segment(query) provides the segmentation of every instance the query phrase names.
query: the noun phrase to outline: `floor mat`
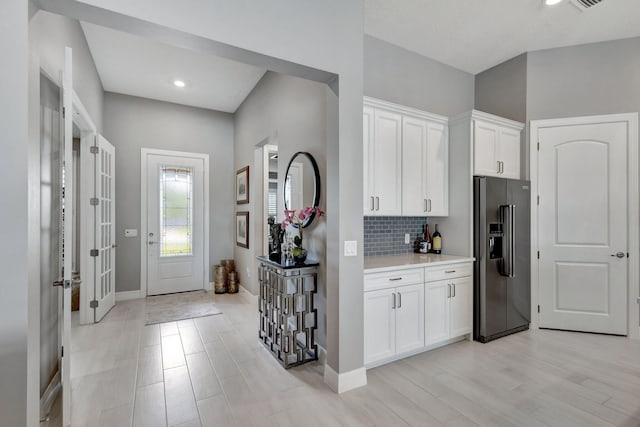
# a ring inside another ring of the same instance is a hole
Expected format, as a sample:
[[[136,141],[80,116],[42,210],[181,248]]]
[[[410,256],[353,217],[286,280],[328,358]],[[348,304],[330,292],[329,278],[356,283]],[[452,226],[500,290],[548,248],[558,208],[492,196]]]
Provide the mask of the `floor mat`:
[[[146,325],[155,324],[221,314],[222,313],[212,301],[214,293],[200,290],[196,291],[147,297],[146,302]]]

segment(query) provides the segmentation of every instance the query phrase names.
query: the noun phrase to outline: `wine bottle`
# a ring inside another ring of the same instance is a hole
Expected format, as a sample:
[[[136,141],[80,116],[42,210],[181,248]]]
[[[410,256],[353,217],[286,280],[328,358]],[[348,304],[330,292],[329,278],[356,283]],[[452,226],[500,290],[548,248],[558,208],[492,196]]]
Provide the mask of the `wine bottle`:
[[[436,224],[432,239],[433,239],[433,252],[437,254],[441,254],[442,250],[442,237],[439,231],[438,230],[438,225]]]
[[[431,252],[432,246],[432,241],[429,229],[429,225],[427,223],[425,227],[425,232],[424,239],[426,243],[427,254],[429,252]]]

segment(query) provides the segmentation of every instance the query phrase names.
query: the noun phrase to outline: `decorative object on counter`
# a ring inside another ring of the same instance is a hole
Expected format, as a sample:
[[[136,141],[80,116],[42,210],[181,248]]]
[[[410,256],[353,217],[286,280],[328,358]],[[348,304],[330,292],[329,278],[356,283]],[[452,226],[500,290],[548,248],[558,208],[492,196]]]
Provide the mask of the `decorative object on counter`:
[[[432,237],[433,241],[433,243],[432,252],[436,254],[441,254],[442,252],[442,237],[438,229],[438,224],[435,224],[435,230]]]
[[[298,230],[298,235],[293,235],[293,248],[291,249],[291,253],[293,260],[296,264],[302,264],[306,260],[307,254],[307,250],[302,247],[303,237],[303,228],[306,220],[315,216],[316,215],[320,217],[325,215],[325,212],[320,208],[312,206],[308,206],[297,211],[292,209],[284,211],[285,217],[281,224],[281,229],[286,230],[290,224]]]
[[[307,152],[297,152],[292,157],[287,167],[284,185],[284,206],[286,210],[301,210],[304,206],[315,207],[319,206],[321,188],[319,170],[316,162],[313,156]],[[313,222],[315,215],[312,211],[302,222],[302,227],[306,228]]]
[[[236,271],[229,271],[227,274],[227,292],[231,294],[240,292],[239,291],[239,284],[238,275]]]
[[[244,204],[249,203],[249,166],[245,166],[244,168],[239,169],[236,173],[236,204]]]
[[[424,252],[421,249],[421,253],[426,253],[430,253],[432,249],[432,241],[430,232],[428,224],[425,224],[425,231],[424,236],[425,244],[425,248]]]
[[[214,265],[214,292],[217,294],[222,294],[227,292],[227,282],[226,277],[227,275],[225,266],[221,265]]]
[[[245,248],[249,249],[249,212],[236,212],[236,245]]]
[[[260,319],[259,332],[259,338],[265,346],[272,354],[286,369],[304,363],[318,359],[318,353],[314,338],[317,322],[317,310],[314,305],[314,300],[317,289],[317,263],[303,264],[298,266],[284,265],[271,261],[265,257],[257,257],[260,263],[258,272],[259,284],[259,298],[258,303]]]
[[[276,224],[274,217],[269,217],[268,222],[270,229],[271,240],[269,250],[269,259],[276,262],[280,262],[282,258],[282,250],[281,246],[284,240],[284,236],[285,232],[281,225],[282,224]]]

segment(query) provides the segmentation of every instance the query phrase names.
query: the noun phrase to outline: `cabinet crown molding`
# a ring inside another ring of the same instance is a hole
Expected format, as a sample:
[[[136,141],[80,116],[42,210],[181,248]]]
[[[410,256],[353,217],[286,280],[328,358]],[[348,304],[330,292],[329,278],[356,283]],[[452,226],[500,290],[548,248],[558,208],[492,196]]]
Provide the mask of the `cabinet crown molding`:
[[[476,119],[491,123],[497,125],[512,128],[521,132],[524,128],[526,124],[495,115],[477,110],[472,110],[454,117],[448,121],[452,124],[456,124],[462,121],[467,121]]]
[[[446,125],[449,121],[448,117],[435,114],[417,109],[370,97],[365,96],[363,99],[363,105],[366,107],[380,108],[402,114],[426,119],[432,121],[441,123]]]

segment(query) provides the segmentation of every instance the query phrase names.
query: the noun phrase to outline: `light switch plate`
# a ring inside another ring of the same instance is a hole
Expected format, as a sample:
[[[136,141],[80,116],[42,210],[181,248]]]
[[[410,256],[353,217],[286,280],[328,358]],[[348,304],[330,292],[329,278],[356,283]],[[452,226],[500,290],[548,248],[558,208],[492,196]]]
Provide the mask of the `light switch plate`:
[[[357,256],[357,241],[344,241],[344,256]]]
[[[410,242],[410,234],[408,233],[405,234],[404,242],[405,244],[409,244]]]
[[[125,229],[125,237],[137,237],[137,229]]]

